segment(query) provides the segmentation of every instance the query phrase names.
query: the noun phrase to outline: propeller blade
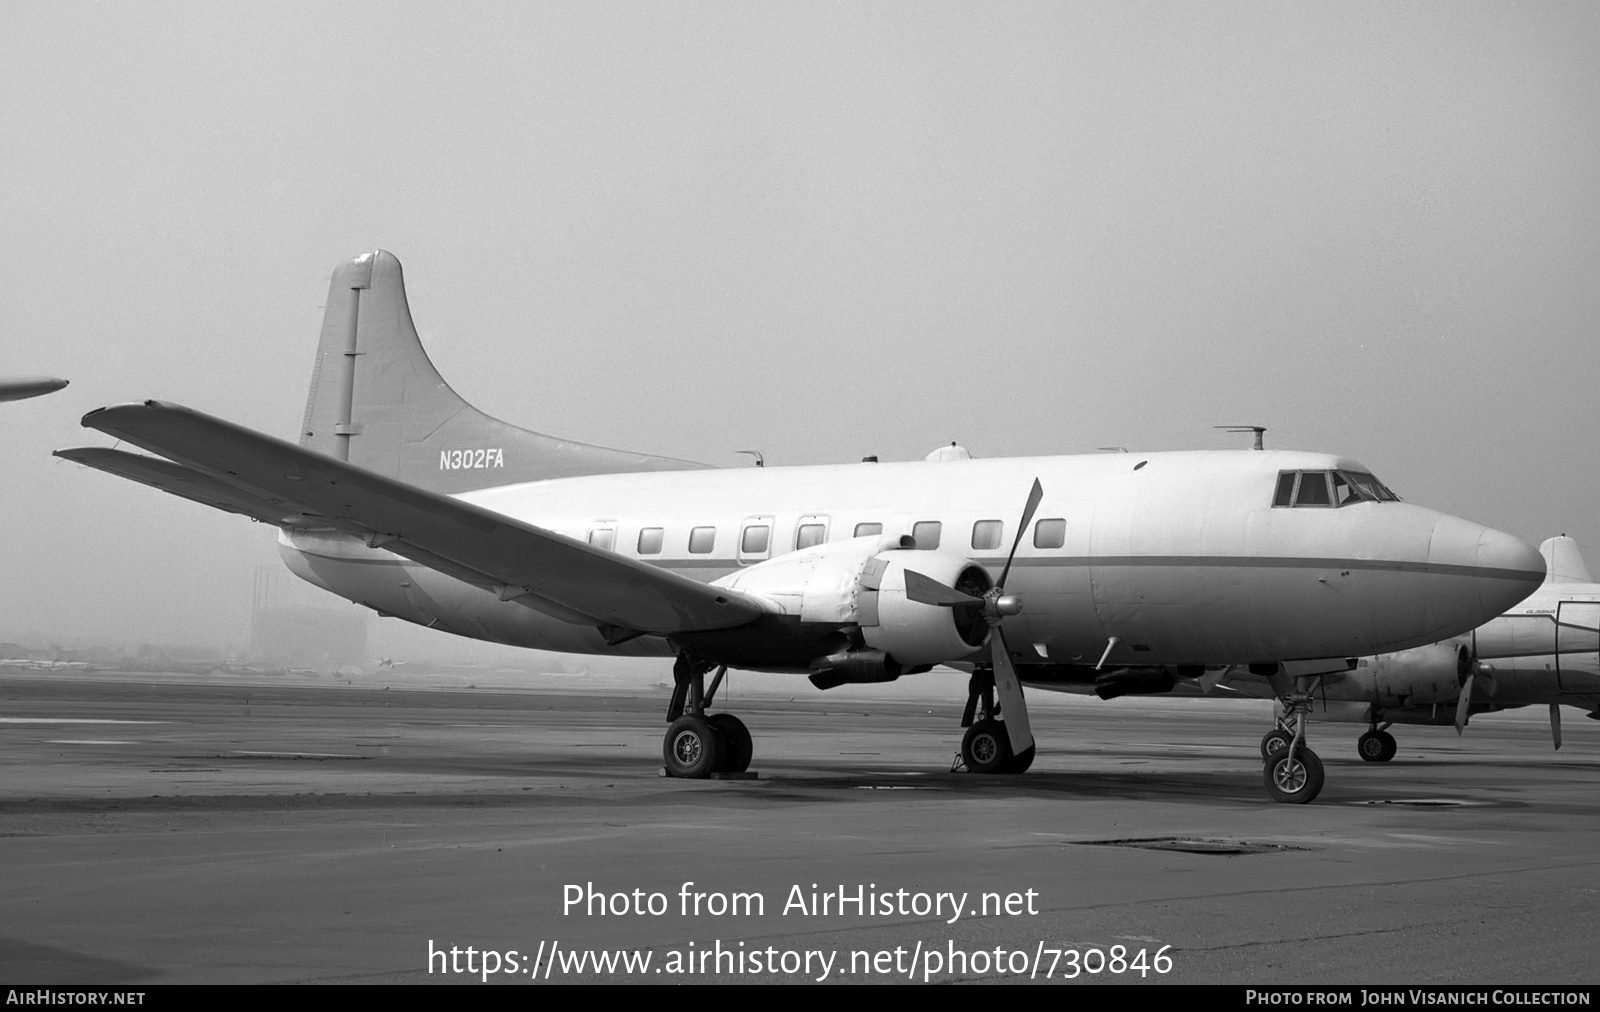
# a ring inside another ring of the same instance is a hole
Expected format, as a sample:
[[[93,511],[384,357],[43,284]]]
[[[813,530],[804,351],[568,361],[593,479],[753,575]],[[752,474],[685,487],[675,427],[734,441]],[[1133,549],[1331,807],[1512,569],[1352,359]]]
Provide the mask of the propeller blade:
[[[921,604],[943,607],[957,607],[969,605],[983,605],[983,600],[947,586],[923,574],[910,570],[904,570],[906,598]]]
[[[995,587],[1003,591],[1015,554],[1026,531],[1042,499],[1043,494],[1041,482],[1036,477],[1031,490],[1014,541],[1013,545],[1000,578]]]
[[[1553,744],[1555,750],[1560,750],[1562,743],[1559,703],[1550,703],[1550,721]]]
[[[1471,697],[1475,678],[1475,674],[1469,674],[1463,682],[1458,700],[1454,724],[1459,736],[1462,734],[1470,711]]]
[[[994,679],[1000,705],[1000,713],[1008,733],[1013,755],[1020,756],[1034,744],[1020,680],[1009,656],[1009,652],[1000,626],[995,624],[992,628],[990,639]]]

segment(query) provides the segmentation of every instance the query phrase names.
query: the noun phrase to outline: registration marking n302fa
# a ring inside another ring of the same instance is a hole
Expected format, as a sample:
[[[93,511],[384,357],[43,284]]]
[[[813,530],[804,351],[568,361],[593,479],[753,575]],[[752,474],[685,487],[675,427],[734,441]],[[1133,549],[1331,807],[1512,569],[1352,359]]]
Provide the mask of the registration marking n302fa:
[[[439,469],[445,470],[504,468],[503,448],[477,448],[469,449],[441,450]]]

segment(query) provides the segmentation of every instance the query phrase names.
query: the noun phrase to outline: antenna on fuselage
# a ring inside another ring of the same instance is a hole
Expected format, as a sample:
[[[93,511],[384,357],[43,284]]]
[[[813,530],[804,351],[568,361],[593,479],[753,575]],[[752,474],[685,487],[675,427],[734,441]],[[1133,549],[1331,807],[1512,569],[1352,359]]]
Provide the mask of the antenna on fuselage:
[[[754,456],[756,467],[764,467],[764,456],[759,450],[738,450],[737,453]]]
[[[1252,425],[1219,425],[1214,428],[1234,433],[1254,432],[1254,444],[1253,449],[1259,451],[1264,450],[1264,434],[1267,427]]]

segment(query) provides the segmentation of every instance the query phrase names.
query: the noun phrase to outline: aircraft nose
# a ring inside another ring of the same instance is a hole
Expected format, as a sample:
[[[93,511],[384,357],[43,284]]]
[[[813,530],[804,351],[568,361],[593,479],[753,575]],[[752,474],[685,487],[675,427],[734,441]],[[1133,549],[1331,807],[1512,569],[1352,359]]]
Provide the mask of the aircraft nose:
[[[1543,557],[1534,547],[1511,535],[1457,518],[1445,516],[1436,523],[1429,549],[1429,562],[1471,579],[1477,590],[1481,623],[1494,618],[1521,601],[1536,589],[1544,579],[1545,565]]]

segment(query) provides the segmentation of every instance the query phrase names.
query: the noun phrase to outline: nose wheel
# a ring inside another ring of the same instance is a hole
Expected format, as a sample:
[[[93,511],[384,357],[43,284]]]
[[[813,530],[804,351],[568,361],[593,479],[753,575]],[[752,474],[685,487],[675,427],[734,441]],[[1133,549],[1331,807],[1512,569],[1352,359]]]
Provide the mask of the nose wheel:
[[[1293,731],[1278,727],[1268,732],[1263,737],[1260,744],[1260,753],[1263,761],[1267,760],[1275,750],[1289,747],[1293,741],[1294,735]]]
[[[1276,728],[1263,737],[1261,747],[1264,757],[1263,781],[1269,795],[1276,802],[1288,804],[1306,804],[1315,799],[1324,785],[1325,773],[1320,758],[1307,746],[1306,735],[1314,689],[1320,680],[1296,675],[1293,690],[1282,699],[1285,715]]]
[[[1267,791],[1275,802],[1293,804],[1305,804],[1315,799],[1324,785],[1325,773],[1319,757],[1307,747],[1294,748],[1290,746],[1275,751],[1266,761],[1263,778]]]

